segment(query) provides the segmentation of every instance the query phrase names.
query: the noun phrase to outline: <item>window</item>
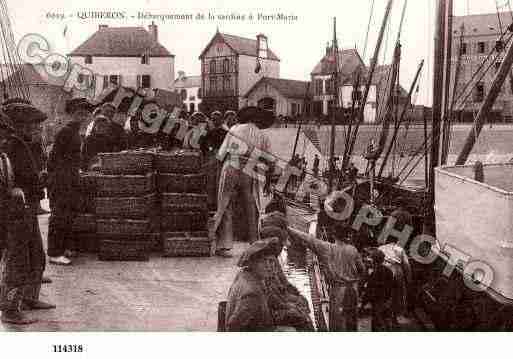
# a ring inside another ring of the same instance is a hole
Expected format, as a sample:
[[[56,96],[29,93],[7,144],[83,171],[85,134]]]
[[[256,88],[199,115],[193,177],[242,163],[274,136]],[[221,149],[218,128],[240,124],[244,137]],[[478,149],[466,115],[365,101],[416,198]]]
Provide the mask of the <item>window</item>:
[[[229,73],[230,71],[230,63],[229,59],[224,59],[223,64],[223,72],[225,73]]]
[[[197,94],[197,98],[200,99],[201,99],[202,95],[202,88],[199,88]]]
[[[467,53],[467,43],[462,43],[460,47],[460,55],[466,55]]]
[[[211,79],[210,77],[210,93],[215,93],[216,91],[216,80],[213,76]]]
[[[291,115],[293,116],[297,115],[298,112],[297,105],[296,103],[292,103],[291,106]]]
[[[189,111],[190,113],[194,113],[195,111],[195,105],[194,103],[190,103],[189,106]]]
[[[361,100],[362,96],[362,92],[363,91],[359,90],[354,91],[353,89],[352,94],[352,101],[355,102],[359,102]]]
[[[225,91],[227,91],[231,90],[231,86],[230,77],[229,78],[228,76],[224,78],[224,83],[223,87]]]
[[[486,43],[484,42],[478,42],[477,45],[477,52],[480,54],[484,54],[486,51]]]
[[[184,101],[187,99],[187,91],[184,89],[183,88],[180,92],[180,96],[183,102]]]
[[[110,75],[109,78],[109,84],[115,86],[120,86],[121,84],[121,80],[119,75]]]
[[[104,75],[103,78],[103,89],[107,88],[109,84],[109,77],[106,75]]]
[[[501,52],[504,48],[504,44],[502,40],[497,40],[495,44],[495,48],[497,52]]]
[[[149,75],[142,75],[141,78],[141,87],[146,89],[151,88],[151,76]]]
[[[479,103],[477,102],[481,102],[484,100],[485,92],[484,88],[484,84],[483,82],[479,82],[474,90],[474,102]]]
[[[93,62],[92,56],[88,55],[85,58],[85,64],[92,64]]]
[[[143,54],[141,57],[141,64],[143,64],[148,65],[149,63],[149,55],[147,54]]]
[[[216,73],[216,61],[214,60],[213,59],[210,63],[210,73]]]
[[[316,79],[315,82],[315,94],[318,96],[322,95],[323,91],[323,80],[321,79]]]

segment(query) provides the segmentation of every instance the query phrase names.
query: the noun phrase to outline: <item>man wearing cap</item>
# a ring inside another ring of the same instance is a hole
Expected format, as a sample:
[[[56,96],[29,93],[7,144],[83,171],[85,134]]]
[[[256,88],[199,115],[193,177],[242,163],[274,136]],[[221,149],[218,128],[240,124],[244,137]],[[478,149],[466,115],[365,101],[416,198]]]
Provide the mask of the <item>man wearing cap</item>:
[[[233,244],[234,236],[234,210],[239,204],[245,213],[237,216],[242,228],[247,229],[247,240],[251,243],[258,240],[258,220],[261,204],[260,195],[262,184],[256,175],[258,162],[266,159],[261,158],[270,152],[270,145],[269,138],[262,130],[271,126],[274,122],[274,116],[272,112],[253,107],[247,107],[240,110],[238,115],[239,123],[231,128],[218,153],[218,160],[223,162],[220,178],[218,194],[218,207],[216,212],[214,229],[217,234],[217,245],[218,255],[228,256]],[[237,200],[241,203],[233,203]]]
[[[230,128],[237,124],[237,115],[234,111],[230,110],[229,110],[225,112],[224,117],[224,125],[227,131],[228,129],[228,132]]]
[[[40,123],[47,119],[46,115],[34,107],[28,100],[14,99],[3,104],[2,109],[12,124],[15,132],[9,134],[5,143],[5,151],[12,169],[13,181],[13,186],[17,188],[11,197],[17,201],[12,200],[8,210],[8,216],[7,241],[3,258],[2,279],[0,286],[0,296],[2,304],[2,321],[7,323],[22,324],[30,324],[34,320],[29,320],[22,315],[21,308],[34,309],[52,309],[56,306],[39,300],[39,296],[45,267],[45,256],[39,224],[37,217],[40,201],[44,196],[41,180],[41,172],[38,167],[29,144],[34,139],[40,135]]]
[[[327,279],[330,285],[330,331],[357,331],[358,327],[357,317],[358,311],[358,285],[360,281],[364,276],[366,270],[361,257],[356,248],[352,245],[347,237],[343,236],[341,231],[337,230],[334,244],[320,240],[311,235],[304,233],[289,226],[289,232],[293,240],[299,241],[312,250],[319,258],[320,262],[324,265],[327,270]]]
[[[80,197],[79,174],[81,163],[80,151],[81,147],[80,129],[82,122],[87,120],[90,114],[87,108],[77,107],[72,110],[71,120],[57,133],[54,144],[49,156],[48,165],[48,185],[51,213],[49,220],[48,247],[49,263],[60,265],[67,265],[71,264],[70,256],[72,256],[72,225],[76,210],[75,206]]]
[[[211,115],[212,127],[208,129],[207,134],[200,139],[200,147],[203,154],[206,158],[205,165],[205,169],[207,176],[208,207],[210,211],[216,211],[217,207],[217,193],[221,168],[220,164],[216,157],[217,153],[223,142],[228,132],[223,123],[223,119],[222,114],[218,111],[214,111]]]

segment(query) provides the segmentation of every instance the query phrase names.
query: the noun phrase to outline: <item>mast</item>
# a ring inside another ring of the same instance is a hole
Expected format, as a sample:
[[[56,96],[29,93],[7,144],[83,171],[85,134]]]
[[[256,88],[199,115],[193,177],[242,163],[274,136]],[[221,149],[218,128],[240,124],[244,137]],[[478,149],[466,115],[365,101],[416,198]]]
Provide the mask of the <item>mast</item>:
[[[356,118],[356,124],[352,134],[348,134],[351,136],[350,146],[347,152],[347,156],[349,159],[352,155],[358,132],[360,124],[363,120],[365,107],[370,90],[371,85],[373,76],[377,65],[385,30],[392,8],[393,0],[388,0],[387,6],[381,27],[373,56],[371,60],[370,69],[365,88],[363,97],[362,97]]]
[[[438,166],[439,162],[440,132],[440,127],[443,109],[442,107],[444,95],[444,55],[445,33],[445,15],[447,7],[447,0],[438,0],[437,4],[434,46],[435,53],[434,54],[433,92],[432,136],[431,151],[429,173],[428,195],[429,203],[428,201],[429,219],[434,226],[434,191],[435,185],[434,181],[435,173],[434,169]]]
[[[335,69],[333,75],[334,93],[334,97],[332,113],[331,135],[330,146],[330,152],[329,161],[330,165],[329,180],[329,192],[333,191],[333,187],[335,176],[335,165],[334,161],[335,145],[336,120],[336,116],[339,105],[339,92],[338,75],[339,71],[338,52],[338,44],[336,30],[336,16],[333,19],[333,44],[332,49],[334,57]]]
[[[492,107],[496,100],[513,64],[513,46],[510,46],[507,51],[502,63],[494,79],[489,92],[479,112],[472,128],[456,161],[456,165],[463,165],[465,164],[472,149],[479,136],[485,121]]]
[[[452,110],[453,108],[450,103],[450,93],[451,71],[452,46],[453,0],[447,0],[447,7],[445,21],[446,26],[445,39],[446,44],[445,49],[446,49],[445,58],[445,75],[444,82],[445,88],[443,110],[443,120],[442,139],[441,161],[442,166],[446,163],[448,154],[449,138],[450,125],[452,114]],[[458,60],[459,63],[460,58]]]

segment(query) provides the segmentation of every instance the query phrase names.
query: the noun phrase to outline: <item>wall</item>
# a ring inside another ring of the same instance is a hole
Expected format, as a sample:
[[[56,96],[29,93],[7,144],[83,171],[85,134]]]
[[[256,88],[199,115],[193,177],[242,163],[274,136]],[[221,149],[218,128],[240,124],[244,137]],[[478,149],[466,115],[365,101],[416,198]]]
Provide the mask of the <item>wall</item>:
[[[377,111],[376,90],[376,86],[372,85],[369,90],[367,101],[364,112],[364,123],[374,123],[376,120]],[[352,104],[352,100],[353,86],[342,86],[340,90],[340,95],[342,103],[345,108],[351,108]],[[362,93],[362,97],[365,90],[365,86],[361,86],[360,90]]]
[[[304,100],[296,99],[290,99],[285,97],[280,93],[273,87],[267,84],[261,84],[250,93],[247,99],[247,105],[254,106],[258,106],[258,101],[264,98],[269,97],[274,99],[276,104],[276,115],[291,116],[292,114],[292,104],[295,103],[300,105],[302,111],[303,109]]]
[[[239,101],[240,107],[244,106],[246,101],[243,97],[255,83],[263,77],[280,78],[280,63],[281,62],[267,59],[259,59],[262,66],[261,71],[257,74],[255,73],[256,57],[241,55],[239,57]]]
[[[129,87],[137,88],[137,75],[151,75],[151,88],[159,88],[167,90],[173,90],[174,84],[174,57],[151,57],[149,65],[141,64],[141,57],[118,57],[114,58],[108,57],[93,57],[93,64],[85,64],[85,57],[70,57],[71,62],[82,66],[98,75],[96,79],[96,94],[100,93],[103,89],[103,75],[122,75],[121,85]]]

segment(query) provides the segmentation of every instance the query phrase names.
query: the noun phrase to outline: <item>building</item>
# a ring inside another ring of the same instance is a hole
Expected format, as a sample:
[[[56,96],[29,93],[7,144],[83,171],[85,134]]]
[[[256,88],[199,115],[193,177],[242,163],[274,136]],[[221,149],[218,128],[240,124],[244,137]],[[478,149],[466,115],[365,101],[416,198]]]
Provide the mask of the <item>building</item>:
[[[4,99],[4,90],[6,90],[8,95],[12,97],[11,85],[18,83],[20,78],[24,78],[24,87],[28,88],[30,95],[30,100],[32,104],[46,114],[48,118],[43,124],[43,131],[45,139],[48,143],[52,143],[55,134],[61,126],[65,124],[67,117],[65,110],[66,101],[71,98],[71,94],[64,90],[64,80],[47,75],[44,64],[39,65],[25,64],[20,66],[16,72],[0,83],[0,96]],[[18,73],[22,70],[22,76]],[[15,93],[17,89],[13,89]]]
[[[268,38],[262,34],[257,35],[255,39],[250,39],[222,33],[218,31],[211,40],[200,55],[201,69],[202,109],[207,112],[215,110],[237,110],[247,104],[244,96],[249,90],[254,85],[263,77],[280,78],[280,60],[268,46]]]
[[[356,49],[344,49],[339,51],[338,59],[339,89],[339,103],[346,109],[351,109],[354,98],[361,98],[364,91],[369,70],[364,63]],[[313,114],[318,117],[331,116],[334,107],[335,93],[334,75],[335,71],[335,59],[332,48],[328,45],[324,56],[317,64],[314,68],[311,73],[313,92],[312,104],[313,108]],[[389,74],[391,69],[391,65],[382,65],[376,67],[364,111],[364,123],[375,123],[382,112],[383,101],[390,86]],[[407,101],[407,93],[401,86],[399,87],[400,95],[399,103],[404,105]],[[360,82],[360,87],[356,94],[354,92],[354,85],[357,75],[361,71],[362,76]]]
[[[116,85],[139,89],[147,89],[158,88],[171,90],[174,83],[174,56],[164,46],[159,43],[158,26],[152,23],[147,30],[142,27],[109,27],[105,25],[99,25],[99,29],[83,43],[68,55],[72,64],[77,64],[88,70],[80,71],[79,82],[84,83],[86,87],[93,89],[93,95],[99,93],[110,85]]]
[[[252,86],[244,96],[247,100],[248,105],[257,106],[272,109],[277,116],[281,115],[283,116],[294,117],[303,113],[308,105],[312,94],[309,90],[309,82],[274,78],[262,77],[256,84]]]
[[[179,70],[178,76],[174,84],[174,88],[180,95],[183,102],[184,107],[188,112],[192,113],[199,110],[199,106],[202,101],[200,96],[201,80],[201,76],[186,76],[185,72]]]
[[[472,114],[480,109],[490,88],[496,73],[500,66],[505,52],[505,42],[500,42],[500,33],[506,31],[511,21],[511,13],[505,12],[499,14],[495,13],[464,16],[457,16],[453,18],[451,73],[451,93],[454,86],[457,65],[459,56],[461,56],[461,65],[458,76],[455,96],[456,102],[455,110],[463,111],[461,118],[466,118],[472,122]],[[513,79],[511,75],[506,81],[492,109],[492,117],[498,117],[509,121],[513,120]],[[502,54],[495,60],[495,53],[485,63],[484,68],[491,68],[482,79],[472,81],[471,86],[466,86],[470,81],[490,52],[499,50]]]

